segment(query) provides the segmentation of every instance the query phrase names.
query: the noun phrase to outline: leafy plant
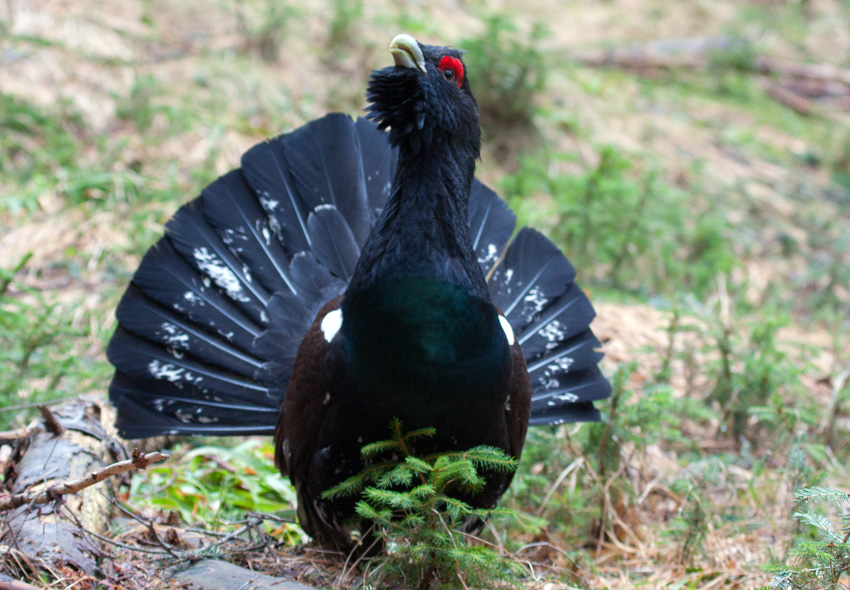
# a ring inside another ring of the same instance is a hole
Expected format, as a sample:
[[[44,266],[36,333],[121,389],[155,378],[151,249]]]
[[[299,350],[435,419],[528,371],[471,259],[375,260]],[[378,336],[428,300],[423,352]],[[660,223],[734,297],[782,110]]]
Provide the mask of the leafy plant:
[[[32,255],[27,253],[10,269],[0,268],[0,348],[3,352],[0,356],[0,408],[8,411],[0,413],[0,428],[4,428],[14,419],[20,421],[25,420],[29,412],[20,410],[24,408],[31,410],[33,405],[61,397],[67,391],[85,391],[90,381],[102,380],[105,374],[105,362],[94,361],[74,352],[75,339],[82,335],[82,330],[73,324],[73,311],[53,297],[16,280],[16,275],[25,269]]]
[[[800,386],[799,378],[802,372],[800,365],[791,361],[787,352],[777,346],[777,331],[788,323],[787,317],[772,316],[754,323],[738,322],[735,327],[721,321],[714,331],[716,348],[720,358],[713,364],[716,375],[715,385],[706,400],[718,404],[723,414],[721,430],[735,440],[742,436],[755,441],[759,430],[765,429],[769,432],[794,433],[799,422],[810,423],[817,419],[804,404],[790,409],[786,406],[789,395],[793,395]],[[750,416],[756,416],[759,420],[754,424],[750,424]]]
[[[798,503],[832,503],[842,511],[840,523],[812,510],[799,511],[794,514],[794,518],[807,525],[816,536],[799,540],[795,546],[789,553],[786,563],[774,563],[766,569],[775,575],[773,582],[767,588],[782,590],[844,590],[847,586],[842,581],[850,571],[850,495],[843,491],[822,487],[809,487],[797,490],[795,497]]]
[[[500,13],[486,19],[484,29],[479,36],[462,40],[458,45],[468,52],[466,58],[470,71],[475,72],[474,89],[484,132],[494,128],[499,130],[490,140],[497,140],[510,135],[505,128],[515,131],[530,131],[537,97],[545,86],[548,62],[543,51],[538,48],[539,41],[547,35],[545,27],[540,23],[536,23],[528,34],[522,35],[508,17]]]
[[[481,445],[465,451],[418,457],[412,453],[412,441],[435,435],[435,428],[424,428],[404,433],[402,421],[395,417],[390,424],[391,439],[365,445],[361,451],[364,460],[371,463],[364,470],[323,493],[323,498],[330,499],[361,494],[355,508],[358,516],[373,526],[374,542],[383,544],[385,554],[372,559],[379,566],[377,575],[382,586],[397,577],[421,590],[429,588],[436,582],[447,587],[493,587],[495,582],[509,582],[522,568],[487,547],[468,545],[464,525],[477,520],[482,521],[496,514],[506,514],[504,510],[474,508],[456,496],[471,497],[482,490],[486,482],[481,471],[512,472],[518,463],[498,448]],[[399,456],[399,460],[380,460],[391,454]]]
[[[552,237],[561,243],[577,267],[596,270],[595,278],[614,287],[652,294],[672,294],[686,291],[705,293],[713,286],[716,275],[730,270],[736,263],[728,236],[730,227],[724,218],[710,206],[696,215],[689,194],[664,182],[659,171],[650,164],[613,146],[603,146],[599,151],[598,163],[579,173],[552,174],[553,164],[576,159],[568,154],[529,158],[523,161],[518,172],[503,179],[503,188],[511,204],[523,210],[522,204],[537,194],[551,195],[556,222],[551,232]]]
[[[191,523],[200,521],[215,528],[228,526],[228,522],[241,519],[246,513],[256,512],[294,517],[293,507],[296,501],[295,489],[283,478],[274,466],[272,445],[257,439],[249,439],[233,447],[206,445],[191,450],[166,464],[150,468],[143,474],[135,474],[131,482],[130,498],[146,498],[149,504],[160,509],[178,513],[184,522]],[[303,539],[303,533],[294,525],[288,525],[281,532],[289,542],[296,542]]]

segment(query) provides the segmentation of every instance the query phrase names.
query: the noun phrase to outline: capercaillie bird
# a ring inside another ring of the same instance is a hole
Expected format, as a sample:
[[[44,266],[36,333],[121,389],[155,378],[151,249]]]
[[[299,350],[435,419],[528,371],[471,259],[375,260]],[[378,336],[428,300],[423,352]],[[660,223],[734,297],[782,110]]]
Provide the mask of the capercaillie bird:
[[[365,443],[383,439],[392,417],[400,417],[408,428],[436,427],[423,452],[464,449],[488,443],[519,459],[528,425],[598,420],[592,401],[610,396],[610,385],[599,370],[600,344],[589,327],[595,311],[574,280],[575,270],[555,245],[535,230],[524,227],[513,238],[516,216],[496,194],[473,177],[481,145],[477,107],[461,52],[451,48],[420,44],[408,35],[398,35],[389,46],[395,65],[373,72],[367,91],[368,118],[331,114],[254,147],[242,156],[241,167],[219,178],[173,215],[163,236],[144,257],[118,307],[118,327],[107,350],[116,371],[109,394],[118,411],[117,427],[128,439],[168,434],[243,435],[275,433],[277,464],[298,490],[300,521],[306,532],[327,546],[349,546],[353,500],[322,500],[322,492],[362,469],[360,450]],[[490,473],[484,490],[469,501],[478,506],[494,506],[509,485],[511,473]]]

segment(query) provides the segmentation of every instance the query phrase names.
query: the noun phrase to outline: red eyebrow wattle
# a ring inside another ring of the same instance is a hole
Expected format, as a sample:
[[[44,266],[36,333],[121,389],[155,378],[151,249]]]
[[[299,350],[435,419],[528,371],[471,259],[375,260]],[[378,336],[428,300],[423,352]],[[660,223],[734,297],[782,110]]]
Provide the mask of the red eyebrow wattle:
[[[442,71],[448,69],[454,71],[456,78],[457,84],[459,88],[462,86],[464,75],[464,70],[463,63],[458,59],[447,55],[442,57],[438,67]]]

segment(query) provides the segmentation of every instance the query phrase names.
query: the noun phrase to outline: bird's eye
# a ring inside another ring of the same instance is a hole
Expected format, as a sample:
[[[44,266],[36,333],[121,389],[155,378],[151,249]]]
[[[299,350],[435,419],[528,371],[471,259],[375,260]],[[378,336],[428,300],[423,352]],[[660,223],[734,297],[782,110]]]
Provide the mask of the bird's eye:
[[[458,59],[447,55],[442,58],[438,67],[443,74],[446,80],[457,83],[458,88],[462,87],[464,72],[464,67],[462,62]]]

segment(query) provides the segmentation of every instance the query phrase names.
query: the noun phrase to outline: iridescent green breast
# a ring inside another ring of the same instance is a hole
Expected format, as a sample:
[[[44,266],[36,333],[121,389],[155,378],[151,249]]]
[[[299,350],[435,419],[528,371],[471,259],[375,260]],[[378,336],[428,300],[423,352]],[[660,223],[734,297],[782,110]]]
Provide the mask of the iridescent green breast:
[[[370,290],[347,296],[343,304],[343,323],[342,330],[351,371],[364,386],[385,394],[442,397],[448,395],[485,395],[495,390],[504,391],[503,381],[509,366],[509,348],[495,309],[490,302],[471,295],[468,289],[436,279],[403,277],[381,281]]]

